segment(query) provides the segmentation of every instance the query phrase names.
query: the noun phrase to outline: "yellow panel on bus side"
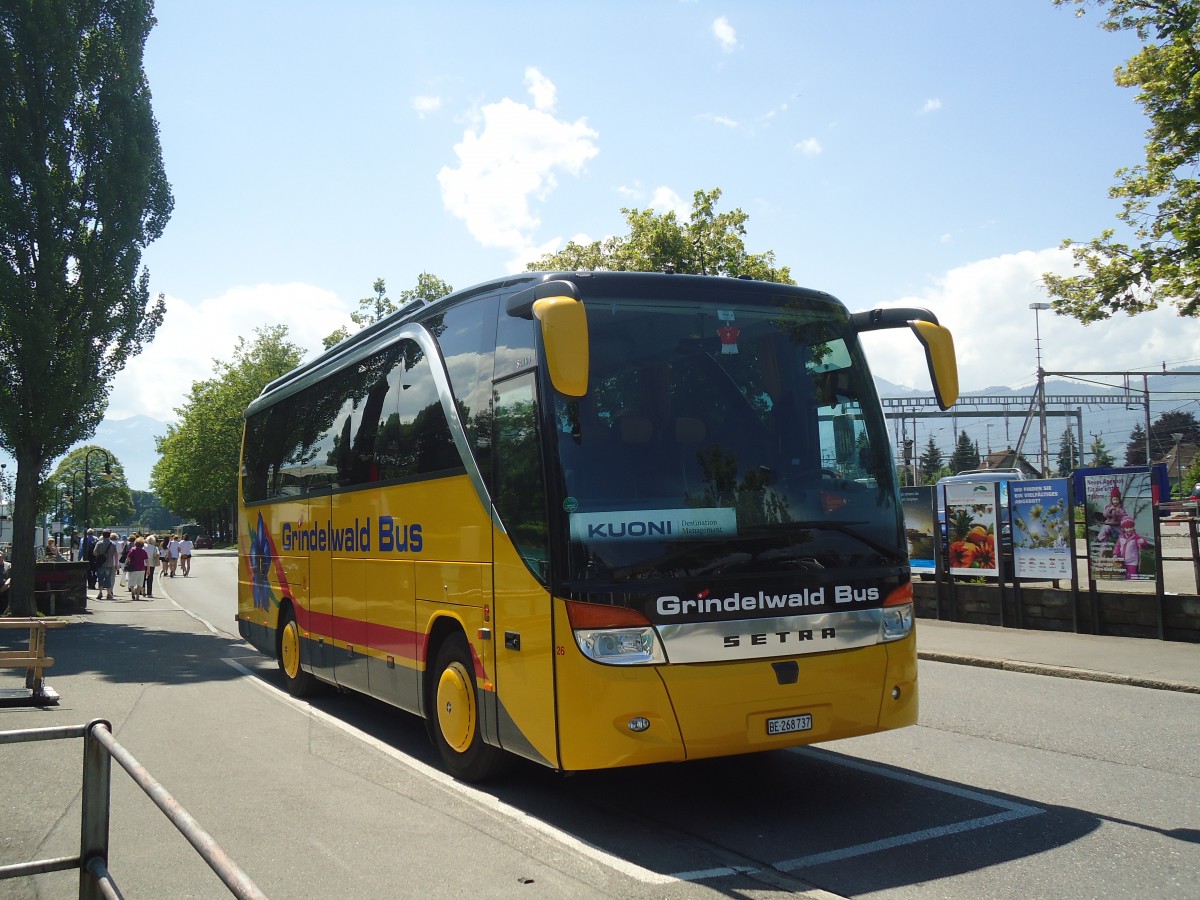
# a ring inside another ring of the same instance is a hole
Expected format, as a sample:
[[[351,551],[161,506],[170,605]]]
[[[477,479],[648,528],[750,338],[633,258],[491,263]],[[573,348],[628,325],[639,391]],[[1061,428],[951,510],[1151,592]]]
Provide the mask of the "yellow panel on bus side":
[[[556,740],[554,696],[554,644],[551,629],[551,609],[548,591],[529,570],[516,551],[509,536],[497,528],[494,532],[495,559],[493,571],[494,587],[494,641],[496,657],[495,683],[499,704],[500,744],[510,752],[555,768],[559,767]]]
[[[656,666],[615,666],[599,664],[585,657],[575,641],[562,600],[555,600],[556,657],[558,690],[558,716],[563,770],[581,770],[684,760],[686,752],[667,691]],[[629,722],[636,718],[647,719],[650,727],[640,732],[630,731]]]

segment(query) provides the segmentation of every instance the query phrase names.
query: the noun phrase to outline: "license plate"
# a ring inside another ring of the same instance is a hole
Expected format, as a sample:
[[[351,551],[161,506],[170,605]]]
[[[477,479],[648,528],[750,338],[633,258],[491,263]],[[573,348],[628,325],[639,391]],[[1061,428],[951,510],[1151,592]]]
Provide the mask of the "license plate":
[[[801,715],[769,719],[767,721],[767,731],[768,735],[784,734],[812,730],[812,717],[810,713]]]

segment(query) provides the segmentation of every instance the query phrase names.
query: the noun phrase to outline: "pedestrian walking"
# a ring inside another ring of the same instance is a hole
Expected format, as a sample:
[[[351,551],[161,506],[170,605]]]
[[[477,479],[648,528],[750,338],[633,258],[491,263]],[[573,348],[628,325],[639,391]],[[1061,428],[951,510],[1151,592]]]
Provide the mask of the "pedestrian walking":
[[[186,577],[189,575],[192,555],[194,547],[190,535],[184,534],[182,539],[179,543],[179,558],[183,576]]]
[[[116,568],[118,564],[118,553],[116,545],[117,532],[111,532],[98,541],[93,551],[93,557],[98,560],[97,575],[97,600],[105,599],[105,592],[108,600],[114,600],[113,589]]]
[[[169,573],[170,577],[175,577],[179,559],[179,541],[177,535],[171,534],[167,548],[168,552],[168,557]]]
[[[148,598],[153,598],[153,584],[160,560],[160,554],[156,535],[151,534],[145,538],[145,549],[147,553],[147,564],[145,579],[145,591]]]
[[[139,536],[135,540],[133,545],[128,553],[126,565],[129,588],[133,599],[140,599],[144,590],[147,559],[148,554],[145,548],[145,540]]]
[[[96,588],[98,562],[93,556],[93,551],[97,542],[94,529],[88,528],[80,547],[79,560],[89,562],[87,577],[88,590]]]
[[[9,593],[11,585],[12,569],[11,564],[7,562],[4,553],[0,550],[0,613],[4,612],[8,605],[9,599]]]

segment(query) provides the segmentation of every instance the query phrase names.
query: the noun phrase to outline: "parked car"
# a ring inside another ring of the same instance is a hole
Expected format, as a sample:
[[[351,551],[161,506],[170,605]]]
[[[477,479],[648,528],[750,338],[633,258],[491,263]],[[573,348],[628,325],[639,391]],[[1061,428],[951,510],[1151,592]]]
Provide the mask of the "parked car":
[[[210,535],[201,533],[196,536],[193,541],[193,545],[195,549],[211,549],[213,546],[213,541]]]

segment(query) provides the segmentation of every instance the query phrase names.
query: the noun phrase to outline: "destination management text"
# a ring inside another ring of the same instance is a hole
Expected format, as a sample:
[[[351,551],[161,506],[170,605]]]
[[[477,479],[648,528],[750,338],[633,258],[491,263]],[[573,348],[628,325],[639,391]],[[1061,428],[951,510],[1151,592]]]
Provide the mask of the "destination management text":
[[[306,524],[285,522],[281,527],[282,552],[292,551],[371,552],[373,538],[379,552],[405,552],[420,553],[423,548],[422,524],[403,524],[395,521],[392,516],[384,515],[379,517],[376,530],[372,534],[372,517],[367,517],[364,524],[356,517],[352,526],[335,528],[331,522]]]

